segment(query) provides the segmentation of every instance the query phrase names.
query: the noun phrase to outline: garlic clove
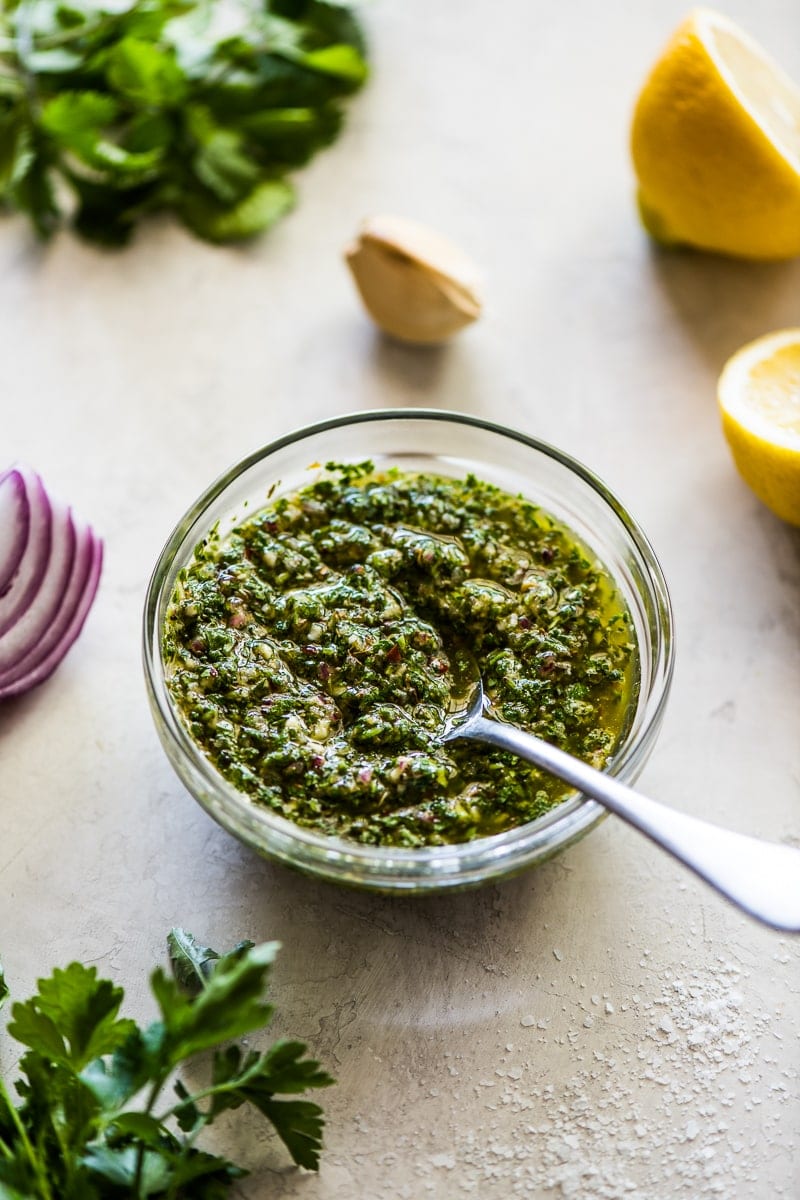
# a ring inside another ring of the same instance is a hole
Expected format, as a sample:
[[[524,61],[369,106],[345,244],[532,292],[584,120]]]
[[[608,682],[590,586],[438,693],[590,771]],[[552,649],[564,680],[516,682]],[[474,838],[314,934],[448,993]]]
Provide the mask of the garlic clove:
[[[480,306],[477,295],[480,289],[480,275],[474,263],[460,248],[437,232],[417,222],[408,219],[389,216],[379,216],[368,219],[362,226],[361,236],[382,244],[415,261],[422,266],[449,279],[472,298]]]
[[[482,309],[478,271],[473,263],[460,249],[434,231],[407,219],[384,216],[366,220],[356,240],[345,250],[345,257],[367,311],[379,327],[390,336],[412,343],[433,344],[447,339],[478,318]]]

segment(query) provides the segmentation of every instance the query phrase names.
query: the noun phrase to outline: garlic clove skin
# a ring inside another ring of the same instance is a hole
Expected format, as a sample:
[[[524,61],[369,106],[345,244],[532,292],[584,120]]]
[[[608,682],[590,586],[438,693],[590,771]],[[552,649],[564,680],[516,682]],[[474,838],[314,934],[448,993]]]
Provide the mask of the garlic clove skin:
[[[345,257],[367,311],[378,326],[389,335],[403,341],[419,344],[435,344],[446,340],[479,317],[482,310],[478,270],[462,250],[434,231],[413,221],[384,215],[365,221],[356,239],[345,251]]]
[[[360,236],[381,244],[413,260],[423,267],[450,280],[467,294],[481,307],[478,298],[481,283],[479,271],[472,261],[460,248],[437,232],[417,222],[404,218],[389,216],[371,217],[362,224]]]

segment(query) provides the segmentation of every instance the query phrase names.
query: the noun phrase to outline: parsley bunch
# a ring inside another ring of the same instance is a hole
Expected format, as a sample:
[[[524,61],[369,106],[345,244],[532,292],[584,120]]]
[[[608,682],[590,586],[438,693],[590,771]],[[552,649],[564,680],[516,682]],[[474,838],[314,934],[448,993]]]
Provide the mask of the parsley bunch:
[[[244,1050],[240,1044],[220,1045],[258,1030],[269,1021],[273,1010],[263,999],[265,983],[279,944],[243,942],[222,957],[181,930],[172,930],[168,940],[173,973],[156,969],[150,980],[161,1018],[144,1029],[118,1015],[124,992],[77,961],[38,982],[38,992],[26,1002],[13,1004],[9,1033],[28,1048],[19,1063],[18,1107],[0,1080],[0,1200],[143,1200],[146,1196],[174,1200],[219,1200],[245,1171],[225,1159],[195,1147],[196,1137],[224,1111],[250,1103],[270,1121],[297,1164],[316,1169],[321,1146],[322,1114],[316,1103],[276,1097],[330,1085],[334,1081],[306,1054],[305,1044],[280,1040],[264,1053]],[[165,1100],[162,1093],[178,1067],[202,1052],[212,1052],[210,1080],[192,1092],[184,1081],[174,1080],[175,1099]],[[0,1005],[9,994],[0,969]]]
[[[0,7],[0,202],[27,214],[40,234],[47,237],[63,220],[65,200],[76,230],[87,238],[106,244],[125,243],[141,215],[169,209],[202,239],[221,242],[249,237],[268,227],[292,206],[295,191],[285,175],[335,139],[342,122],[341,98],[359,88],[366,76],[363,37],[348,7],[332,0],[61,0],[5,0]]]

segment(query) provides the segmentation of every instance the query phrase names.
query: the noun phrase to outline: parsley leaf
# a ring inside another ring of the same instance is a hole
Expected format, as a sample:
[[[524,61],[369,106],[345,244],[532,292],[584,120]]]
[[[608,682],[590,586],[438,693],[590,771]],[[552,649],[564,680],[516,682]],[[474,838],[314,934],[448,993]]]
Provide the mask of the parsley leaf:
[[[111,88],[130,103],[144,108],[167,107],[181,103],[187,97],[188,85],[177,61],[175,49],[171,47],[164,48],[136,37],[123,37],[110,51],[106,59],[106,78]]]
[[[27,1002],[14,1004],[8,1031],[14,1038],[50,1060],[79,1070],[93,1060],[113,1051],[128,1037],[134,1027],[132,1022],[116,1019],[124,992],[107,981],[97,979],[96,968],[87,968],[77,962],[62,970],[56,969],[50,978],[39,980],[39,992]]]
[[[214,1091],[211,1108],[212,1117],[226,1110],[249,1102],[269,1118],[297,1164],[313,1169],[317,1169],[322,1128],[322,1113],[318,1105],[305,1101],[283,1101],[275,1099],[276,1094],[301,1092],[310,1087],[325,1087],[335,1082],[312,1060],[303,1059],[306,1048],[303,1043],[288,1041],[277,1042],[264,1056],[252,1053],[243,1058],[239,1047],[233,1046],[215,1055],[213,1069]]]
[[[168,936],[167,941],[171,969],[176,981],[183,990],[190,994],[198,994],[211,976],[220,957],[218,953],[210,947],[202,946],[193,935],[182,929],[173,929]],[[247,949],[253,944],[247,943]]]
[[[197,195],[184,197],[180,210],[184,223],[200,237],[212,242],[224,242],[246,238],[258,233],[267,228],[292,207],[294,200],[294,192],[290,184],[282,180],[262,183],[239,203],[228,207],[212,199]]]
[[[334,1082],[298,1041],[279,1041],[262,1053],[230,1040],[258,1031],[273,1014],[263,994],[279,945],[242,942],[222,956],[179,928],[167,938],[172,974],[157,968],[150,979],[160,1018],[145,1028],[119,1016],[124,991],[109,981],[98,978],[96,969],[75,962],[40,981],[35,996],[13,1005],[9,1033],[28,1048],[19,1063],[16,1105],[0,1079],[0,1200],[142,1200],[147,1197],[219,1200],[245,1172],[240,1166],[195,1146],[199,1133],[223,1114],[249,1104],[270,1122],[296,1163],[312,1170],[318,1166],[323,1124],[322,1109],[307,1100],[284,1099]],[[212,1051],[210,1080],[192,1092],[174,1071],[202,1051]],[[0,1006],[8,994],[0,967]],[[170,1083],[177,1100],[165,1100]]]
[[[218,19],[214,0],[43,0],[32,3],[9,0],[0,7],[0,205],[26,213],[41,236],[48,236],[67,219],[81,236],[110,245],[125,243],[141,219],[153,211],[170,211],[199,237],[216,242],[246,239],[269,227],[293,206],[295,190],[286,176],[335,139],[343,122],[342,101],[364,84],[367,74],[363,34],[348,7],[337,0],[227,0],[225,21]]]

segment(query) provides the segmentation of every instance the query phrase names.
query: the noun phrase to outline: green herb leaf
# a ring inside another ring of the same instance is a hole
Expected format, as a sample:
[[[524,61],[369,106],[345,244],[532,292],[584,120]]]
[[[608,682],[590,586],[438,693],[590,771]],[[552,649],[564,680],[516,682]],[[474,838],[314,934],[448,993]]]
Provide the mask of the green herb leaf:
[[[21,110],[18,109],[16,116],[8,118],[5,123],[0,123],[0,196],[7,195],[11,189],[23,179],[33,163],[35,156],[31,141],[30,133]]]
[[[178,985],[159,968],[151,976],[151,986],[162,1014],[163,1035],[160,1046],[165,1063],[170,1068],[183,1059],[201,1051],[212,1048],[220,1042],[242,1036],[259,1028],[269,1021],[273,1008],[262,1000],[269,971],[279,948],[279,943],[271,942],[250,948],[240,958],[220,963],[201,993],[194,998],[186,997]]]
[[[181,1130],[189,1133],[202,1118],[200,1110],[183,1083],[178,1079],[173,1087],[182,1103],[177,1107],[175,1115],[176,1121]]]
[[[192,934],[181,928],[173,928],[167,938],[168,949],[173,977],[181,989],[190,995],[197,996],[207,985],[216,970],[226,971],[245,956],[256,945],[251,940],[243,940],[224,955],[220,955],[214,950],[200,944]],[[269,945],[277,946],[276,942]]]
[[[172,1182],[173,1174],[170,1162],[160,1153],[146,1149],[141,1155],[138,1147],[130,1146],[118,1149],[107,1145],[100,1145],[89,1149],[81,1158],[81,1162],[92,1176],[113,1186],[126,1189],[126,1194],[133,1196],[152,1196],[164,1193]]]
[[[38,980],[39,992],[27,1002],[14,1004],[9,1031],[13,1037],[55,1061],[65,1063],[79,1070],[94,1059],[112,1052],[126,1040],[135,1027],[131,1021],[116,1019],[124,992],[105,980],[98,980],[95,967],[88,968],[79,963],[73,963],[64,970],[56,969],[50,978]]]
[[[10,993],[6,982],[2,963],[0,963],[0,1008],[2,1008]]]
[[[138,182],[134,181],[127,187],[100,184],[71,172],[69,178],[80,203],[74,218],[75,227],[86,239],[110,246],[124,245],[130,238],[136,221],[142,214],[151,210],[158,202],[157,185],[151,181]]]
[[[282,1101],[255,1094],[247,1097],[274,1126],[279,1136],[286,1146],[295,1163],[311,1170],[318,1170],[319,1154],[322,1145],[323,1119],[322,1109],[316,1104],[305,1101]]]
[[[287,169],[305,164],[315,152],[335,139],[341,127],[341,114],[335,107],[326,105],[318,108],[265,109],[260,112],[239,118],[238,125],[248,139],[273,161],[284,165]]]
[[[355,88],[359,86],[367,79],[367,65],[354,46],[346,45],[335,45],[306,53],[302,58],[303,65],[324,74],[346,82]]]
[[[37,1200],[37,1198],[32,1192],[20,1190],[12,1185],[10,1180],[5,1180],[3,1176],[15,1169],[13,1165],[9,1167],[7,1164],[0,1164],[0,1200]]]
[[[80,1073],[80,1080],[90,1091],[103,1109],[111,1113],[119,1112],[124,1104],[141,1091],[154,1072],[158,1054],[157,1043],[151,1032],[135,1028],[111,1057],[99,1058],[88,1064]]]
[[[175,980],[184,991],[195,995],[199,993],[206,984],[214,970],[214,966],[220,959],[219,954],[209,947],[201,946],[195,937],[182,928],[173,928],[168,935],[167,942],[171,967]]]
[[[332,1077],[322,1070],[318,1062],[310,1059],[302,1060],[307,1048],[302,1042],[285,1040],[275,1043],[269,1051],[262,1056],[258,1079],[259,1090],[267,1088],[274,1093],[298,1093],[311,1088],[327,1087],[334,1083]]]
[[[40,981],[35,996],[13,1006],[9,1032],[28,1047],[19,1064],[18,1107],[0,1080],[0,1200],[99,1200],[116,1196],[193,1200],[221,1200],[245,1171],[223,1157],[200,1150],[195,1143],[204,1126],[248,1103],[270,1120],[296,1162],[312,1169],[318,1165],[323,1116],[317,1104],[279,1098],[333,1082],[300,1042],[278,1042],[264,1053],[219,1043],[257,1031],[273,1013],[263,994],[278,944],[242,942],[222,956],[183,930],[172,930],[168,943],[174,979],[157,969],[151,981],[162,1018],[144,1029],[119,1016],[123,990],[97,976],[96,970],[75,962]],[[211,1082],[192,1093],[180,1078],[173,1083],[178,1102],[159,1113],[162,1094],[177,1067],[204,1050],[213,1050]],[[0,968],[0,1004],[8,993]]]
[[[47,102],[42,108],[40,120],[44,130],[69,144],[77,138],[88,133],[97,134],[100,129],[114,120],[120,111],[119,103],[113,98],[97,92],[87,91],[83,92],[64,92]]]
[[[269,1119],[297,1163],[312,1169],[317,1168],[323,1127],[323,1111],[314,1103],[277,1100],[275,1095],[297,1093],[313,1088],[327,1087],[335,1081],[313,1059],[304,1059],[307,1048],[302,1042],[277,1042],[264,1056],[253,1052],[244,1056],[238,1046],[230,1046],[214,1055],[210,1110],[207,1118],[210,1122],[224,1112],[249,1103]],[[185,1113],[192,1099],[186,1096],[179,1112]]]
[[[27,213],[38,233],[47,237],[64,218],[56,198],[65,182],[77,194],[77,206],[67,205],[73,227],[86,238],[108,245],[123,244],[146,214],[170,210],[200,237],[217,243],[248,238],[265,230],[291,208],[295,192],[286,175],[336,138],[343,121],[343,100],[362,85],[367,75],[363,34],[348,5],[318,0],[227,0],[225,22],[216,21],[210,0],[39,0],[35,3],[8,3],[3,12],[4,36],[0,49],[0,196],[8,207]]]
[[[124,37],[108,54],[107,79],[113,89],[128,100],[139,106],[148,107],[172,106],[181,103],[186,96],[188,87],[177,61],[174,51],[134,37]]]
[[[92,92],[74,93],[66,92],[52,100],[42,109],[41,125],[61,147],[75,154],[86,164],[96,170],[109,172],[115,184],[120,176],[141,175],[152,171],[160,161],[163,151],[159,146],[140,153],[133,153],[117,144],[105,134],[104,129],[114,121],[121,110],[115,99]],[[75,177],[71,170],[64,171],[71,180]]]
[[[8,1026],[9,1033],[22,1043],[35,1049],[41,1056],[53,1061],[64,1062],[68,1060],[68,1052],[65,1042],[51,1018],[40,1012],[32,1001],[26,1004],[18,1003],[11,1008],[15,1019]]]
[[[37,232],[43,238],[50,236],[61,220],[61,211],[55,197],[51,170],[38,142],[34,140],[33,146],[34,154],[24,167],[18,180],[11,189],[9,195],[12,205],[27,213]]]
[[[220,201],[227,204],[235,204],[251,192],[259,176],[259,170],[256,164],[247,157],[242,136],[231,129],[225,129],[217,125],[206,107],[188,106],[186,113],[187,128],[198,146],[192,160],[193,171],[202,184]]]
[[[227,242],[247,239],[270,227],[294,205],[294,190],[288,182],[279,179],[259,185],[240,202],[228,207],[203,196],[198,193],[184,196],[178,207],[185,222],[197,235],[211,242]]]

